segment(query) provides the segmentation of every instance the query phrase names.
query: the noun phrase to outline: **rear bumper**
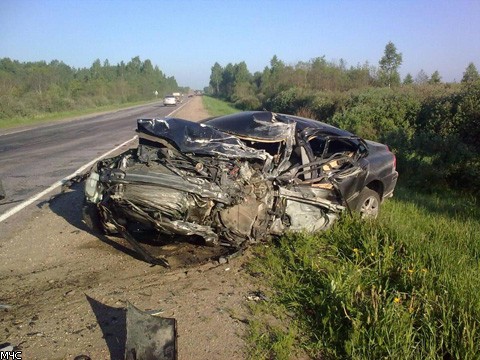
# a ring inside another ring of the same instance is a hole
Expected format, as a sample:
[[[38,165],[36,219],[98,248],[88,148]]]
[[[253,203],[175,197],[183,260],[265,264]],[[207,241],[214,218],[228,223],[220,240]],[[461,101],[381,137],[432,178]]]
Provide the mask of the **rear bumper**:
[[[384,183],[386,186],[383,194],[382,201],[393,196],[393,194],[398,178],[399,175],[397,171],[394,171],[392,174],[384,179]]]

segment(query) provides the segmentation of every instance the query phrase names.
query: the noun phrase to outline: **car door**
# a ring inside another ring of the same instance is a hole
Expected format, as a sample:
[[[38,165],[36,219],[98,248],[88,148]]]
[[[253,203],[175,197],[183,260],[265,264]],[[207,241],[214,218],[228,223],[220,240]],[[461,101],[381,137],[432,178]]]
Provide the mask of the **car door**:
[[[302,148],[301,152],[302,156],[302,163],[305,169],[309,171],[305,173],[305,183],[311,184],[309,186],[330,189],[336,193],[341,203],[347,204],[356,197],[364,186],[366,178],[368,174],[368,162],[365,158],[368,152],[366,146],[358,137],[352,136],[339,136],[317,132],[305,131],[303,135]]]

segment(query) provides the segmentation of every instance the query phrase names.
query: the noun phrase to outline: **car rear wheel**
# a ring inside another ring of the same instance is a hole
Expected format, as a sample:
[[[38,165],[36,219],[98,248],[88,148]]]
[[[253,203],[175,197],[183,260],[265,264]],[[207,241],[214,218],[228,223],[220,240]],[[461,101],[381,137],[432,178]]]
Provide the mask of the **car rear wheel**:
[[[380,210],[380,197],[378,193],[368,188],[364,188],[359,195],[357,204],[356,209],[360,214],[362,218],[367,218],[374,219],[378,217]]]

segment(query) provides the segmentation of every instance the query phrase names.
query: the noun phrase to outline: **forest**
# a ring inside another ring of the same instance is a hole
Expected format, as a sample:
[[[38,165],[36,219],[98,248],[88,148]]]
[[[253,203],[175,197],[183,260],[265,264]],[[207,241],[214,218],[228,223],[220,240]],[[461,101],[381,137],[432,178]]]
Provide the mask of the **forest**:
[[[0,121],[15,118],[20,119],[28,117],[35,117],[53,113],[81,109],[93,108],[106,105],[130,103],[139,101],[154,100],[156,90],[159,97],[179,89],[176,78],[167,76],[148,59],[142,61],[137,55],[127,63],[121,62],[116,65],[111,65],[107,59],[102,62],[98,59],[93,62],[90,68],[75,68],[55,59],[48,63],[44,61],[30,62],[21,62],[7,58],[0,59]]]
[[[400,176],[414,186],[427,190],[450,188],[480,195],[480,107],[480,76],[474,64],[470,63],[466,68],[460,83],[444,83],[437,70],[429,76],[421,69],[415,77],[408,73],[402,81],[398,71],[403,61],[402,55],[390,41],[385,47],[384,55],[376,66],[366,63],[348,67],[344,60],[333,62],[321,57],[294,64],[287,64],[274,56],[262,72],[250,73],[245,62],[230,63],[223,67],[217,63],[212,66],[208,91],[212,96],[228,101],[243,110],[261,109],[313,118],[348,130],[364,138],[385,143],[396,153]]]

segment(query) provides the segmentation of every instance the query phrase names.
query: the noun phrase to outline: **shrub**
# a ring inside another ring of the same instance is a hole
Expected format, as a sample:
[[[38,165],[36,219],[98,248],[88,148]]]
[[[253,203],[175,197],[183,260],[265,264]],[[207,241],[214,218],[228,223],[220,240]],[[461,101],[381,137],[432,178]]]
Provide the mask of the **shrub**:
[[[234,103],[235,107],[236,107],[242,110],[256,110],[260,108],[261,104],[260,102],[255,96],[251,95],[252,96],[242,97],[237,99]]]

